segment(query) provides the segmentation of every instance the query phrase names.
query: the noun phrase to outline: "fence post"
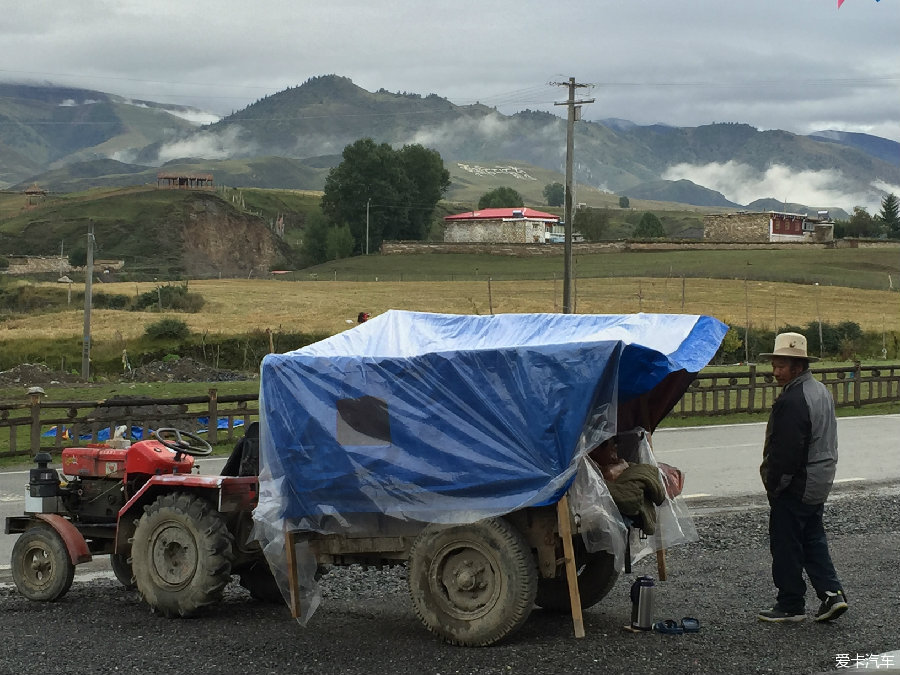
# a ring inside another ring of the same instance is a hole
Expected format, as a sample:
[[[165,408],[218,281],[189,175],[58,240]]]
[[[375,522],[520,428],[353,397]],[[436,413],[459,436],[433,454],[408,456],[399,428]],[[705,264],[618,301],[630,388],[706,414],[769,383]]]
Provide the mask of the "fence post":
[[[854,408],[861,408],[861,364],[858,360],[854,362],[854,370],[853,374],[854,380]]]
[[[217,442],[217,425],[218,421],[217,404],[217,389],[213,388],[209,389],[208,426],[208,440],[211,445],[215,445]]]
[[[747,412],[752,413],[755,411],[756,381],[756,364],[752,362],[749,366],[749,395],[748,399]]]
[[[41,407],[41,397],[45,395],[44,390],[40,387],[35,386],[28,389],[29,400],[31,407],[31,421],[30,448],[33,453],[37,453],[40,449],[41,429],[40,415]]]

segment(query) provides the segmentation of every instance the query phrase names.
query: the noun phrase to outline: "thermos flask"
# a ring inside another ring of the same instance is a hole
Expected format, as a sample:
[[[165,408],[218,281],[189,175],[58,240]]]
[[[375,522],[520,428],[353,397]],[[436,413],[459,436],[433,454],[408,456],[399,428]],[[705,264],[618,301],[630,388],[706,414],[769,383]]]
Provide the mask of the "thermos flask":
[[[640,576],[632,583],[630,594],[632,603],[631,620],[631,628],[635,630],[648,631],[652,629],[653,622],[654,606],[655,583],[653,578],[648,576]]]

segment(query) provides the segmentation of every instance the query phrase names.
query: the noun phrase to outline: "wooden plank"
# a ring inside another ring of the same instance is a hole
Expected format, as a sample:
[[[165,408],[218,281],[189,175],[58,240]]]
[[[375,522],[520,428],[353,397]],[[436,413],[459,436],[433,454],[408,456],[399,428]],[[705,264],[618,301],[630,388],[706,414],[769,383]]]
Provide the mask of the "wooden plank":
[[[557,512],[559,535],[562,539],[565,562],[565,567],[568,585],[575,637],[580,638],[585,637],[583,618],[575,559],[568,500],[567,495],[563,495],[557,505]]]
[[[295,541],[294,532],[285,527],[285,549],[288,579],[289,583],[289,592],[290,608],[292,617],[296,619],[300,617],[301,610],[300,601],[300,591],[297,576],[295,550]]]

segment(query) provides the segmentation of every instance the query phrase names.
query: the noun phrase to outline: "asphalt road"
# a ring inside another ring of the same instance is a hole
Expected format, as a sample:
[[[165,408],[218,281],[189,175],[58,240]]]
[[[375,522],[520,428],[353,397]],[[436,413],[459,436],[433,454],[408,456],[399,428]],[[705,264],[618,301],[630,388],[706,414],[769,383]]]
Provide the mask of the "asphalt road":
[[[644,675],[694,673],[810,673],[859,671],[897,672],[900,655],[884,655],[900,646],[900,623],[896,618],[900,587],[896,557],[900,546],[900,454],[897,445],[900,415],[839,420],[841,456],[838,485],[825,513],[833,555],[848,594],[852,609],[832,626],[807,621],[790,627],[756,622],[756,611],[773,603],[766,538],[766,505],[758,486],[757,470],[763,427],[757,424],[657,432],[653,442],[660,459],[684,468],[700,541],[667,551],[670,580],[658,583],[656,618],[699,617],[703,629],[696,635],[631,634],[621,629],[629,618],[628,579],[621,579],[607,599],[585,612],[586,638],[575,640],[570,618],[535,609],[522,629],[495,647],[480,649],[453,648],[430,636],[416,617],[407,593],[404,567],[380,570],[338,569],[323,578],[324,602],[305,628],[292,621],[285,606],[256,603],[236,583],[228,587],[224,601],[191,620],[169,620],[152,615],[134,592],[124,590],[104,569],[105,561],[81,567],[70,592],[57,603],[34,603],[21,598],[9,582],[0,584],[0,675],[84,673],[334,673],[447,674],[640,673]],[[28,473],[0,473],[0,506],[4,515],[22,512],[21,494]],[[639,562],[633,573],[657,575],[653,557]],[[216,473],[212,460],[203,466],[203,473]]]
[[[746,424],[657,430],[653,437],[654,452],[659,460],[677,466],[686,473],[684,493],[688,499],[758,494],[761,490],[758,473],[765,428],[765,423]],[[859,483],[900,479],[900,414],[843,418],[838,419],[839,451],[837,483]],[[0,472],[0,517],[22,514],[28,477],[28,470]],[[0,582],[9,578],[8,567],[15,536],[0,534]],[[225,458],[197,459],[202,474],[217,474],[224,464]],[[92,572],[109,568],[104,559],[80,568],[78,572]]]

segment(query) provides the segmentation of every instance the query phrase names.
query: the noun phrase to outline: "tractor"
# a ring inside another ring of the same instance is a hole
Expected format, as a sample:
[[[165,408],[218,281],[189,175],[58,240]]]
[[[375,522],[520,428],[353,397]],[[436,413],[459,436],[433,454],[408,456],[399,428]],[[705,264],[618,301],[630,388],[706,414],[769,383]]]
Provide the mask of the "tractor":
[[[51,455],[43,451],[35,457],[37,468],[31,468],[24,515],[6,518],[6,534],[21,533],[13,548],[11,571],[18,592],[34,601],[54,601],[65,595],[73,581],[75,566],[100,555],[109,555],[112,572],[126,588],[135,588],[154,611],[169,617],[189,616],[220,599],[233,574],[255,599],[282,602],[281,595],[258,544],[249,541],[253,510],[258,500],[258,430],[253,422],[236,446],[221,475],[206,476],[197,474],[194,458],[211,454],[212,446],[196,434],[165,427],[153,431],[153,438],[132,443],[124,439],[63,449],[61,472],[49,466]]]

